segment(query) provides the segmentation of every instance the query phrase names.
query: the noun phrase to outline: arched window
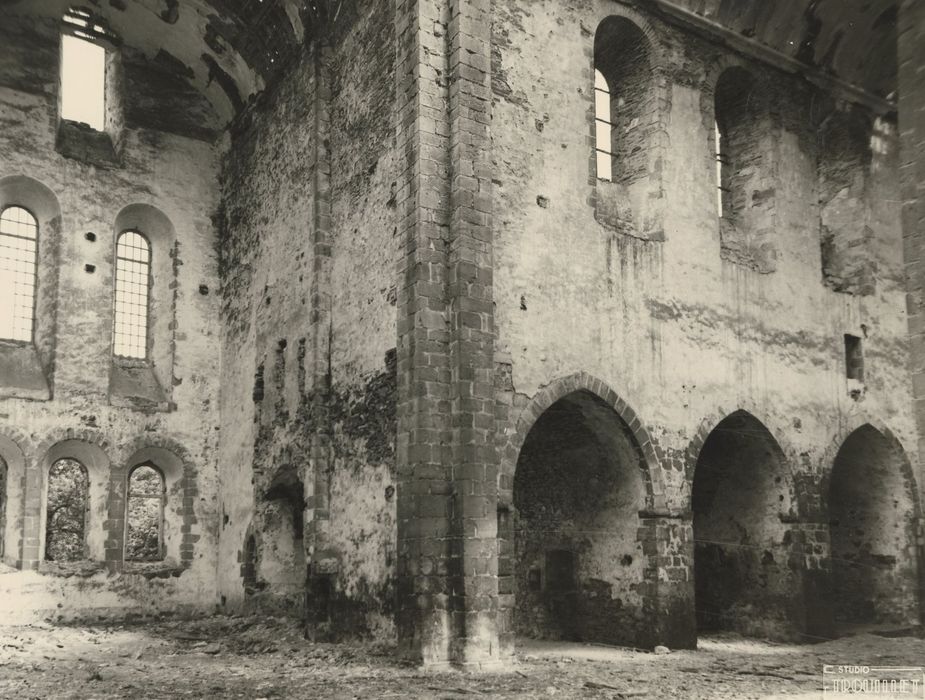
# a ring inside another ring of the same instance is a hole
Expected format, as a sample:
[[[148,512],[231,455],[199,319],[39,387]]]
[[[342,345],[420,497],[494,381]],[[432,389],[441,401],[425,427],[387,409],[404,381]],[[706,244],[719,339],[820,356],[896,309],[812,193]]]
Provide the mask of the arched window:
[[[113,339],[113,353],[118,356],[141,359],[147,359],[149,311],[149,293],[151,278],[151,257],[150,244],[144,236],[136,231],[128,230],[119,235],[116,248],[116,271]]]
[[[599,70],[595,69],[595,82],[594,86],[595,106],[595,145],[597,164],[597,177],[604,180],[612,181],[613,165],[613,147],[612,142],[614,126],[612,122],[611,104],[612,96],[607,80]]]
[[[126,521],[127,525],[125,551],[125,561],[157,561],[164,558],[163,518],[165,486],[163,474],[150,464],[144,464],[134,468],[129,475]]]
[[[724,150],[725,144],[725,138],[719,122],[714,121],[714,144],[716,168],[717,202],[717,216],[723,217],[725,208],[730,205],[730,201],[729,197],[730,187],[729,179],[730,175],[730,162]]]
[[[763,115],[756,92],[754,77],[745,69],[734,67],[725,70],[717,81],[714,98],[714,138],[718,195],[718,200],[721,204],[720,217],[732,225],[742,225],[748,212],[755,206],[747,194],[761,187],[762,178],[766,176],[762,151],[766,145],[762,140],[768,130],[763,128]]]
[[[65,458],[56,461],[49,470],[46,507],[45,559],[52,561],[63,562],[83,559],[87,557],[86,540],[86,528],[89,500],[89,481],[87,471],[81,463],[73,459]]]
[[[623,17],[612,16],[602,20],[596,32],[594,42],[594,95],[595,125],[594,132],[598,179],[608,180],[628,187],[649,175],[650,137],[655,116],[656,105],[653,88],[654,79],[648,39],[637,25]]]
[[[33,335],[36,283],[36,272],[38,225],[34,216],[27,210],[18,206],[8,206],[0,212],[0,339],[31,342]]]

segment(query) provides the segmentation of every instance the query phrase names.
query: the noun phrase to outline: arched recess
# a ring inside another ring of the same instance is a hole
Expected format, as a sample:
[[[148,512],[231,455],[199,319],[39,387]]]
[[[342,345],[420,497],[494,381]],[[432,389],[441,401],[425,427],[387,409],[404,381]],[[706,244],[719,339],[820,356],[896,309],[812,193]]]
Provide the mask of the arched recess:
[[[22,532],[21,525],[23,514],[24,487],[26,468],[25,456],[17,439],[0,431],[0,468],[4,472],[0,480],[0,533],[0,554],[4,563],[10,566],[19,566],[21,558]]]
[[[499,589],[502,594],[502,609],[509,605],[514,630],[523,636],[633,644],[643,637],[647,620],[642,585],[651,567],[639,535],[639,514],[651,501],[650,461],[651,443],[632,410],[600,382],[583,374],[544,390],[525,413],[533,420],[519,445],[510,503],[503,499],[499,512]]]
[[[694,542],[695,601],[698,632],[735,631],[749,635],[774,638],[790,638],[802,629],[802,583],[794,553],[795,534],[789,524],[795,507],[792,478],[788,462],[779,444],[762,422],[749,412],[739,409],[718,422],[702,443],[694,470],[691,496]]]
[[[777,151],[777,129],[773,123],[768,103],[769,88],[766,79],[760,72],[737,61],[723,59],[712,67],[702,94],[702,109],[709,135],[708,147],[721,200],[720,209],[717,213],[722,259],[762,273],[773,272],[777,267],[775,195],[777,188],[774,155]]]
[[[293,465],[285,465],[279,468],[260,498],[257,509],[257,519],[260,535],[259,540],[255,540],[255,571],[256,587],[282,603],[288,603],[300,607],[303,603],[306,581],[306,550],[304,540],[304,519],[306,506],[303,481]]]
[[[921,548],[917,543],[917,530],[921,521],[921,505],[913,468],[899,442],[889,430],[866,423],[856,428],[845,438],[832,463],[832,469],[822,484],[829,520],[831,571],[831,599],[837,632],[860,626],[904,626],[919,623],[921,614],[922,576]]]
[[[128,230],[142,234],[150,245],[150,275],[147,359],[141,360],[113,357],[113,368],[110,379],[111,396],[132,399],[135,404],[140,400],[165,409],[173,385],[172,376],[174,353],[174,324],[176,309],[176,250],[177,236],[174,226],[165,214],[152,205],[138,203],[125,206],[115,218],[113,230],[113,260],[115,266],[116,254],[115,247],[120,235]]]
[[[34,399],[48,399],[52,396],[55,353],[59,253],[58,252],[61,235],[61,213],[58,199],[48,187],[33,178],[23,175],[0,177],[0,211],[9,206],[18,206],[26,209],[35,217],[38,227],[34,320],[32,344],[0,343],[0,396],[11,396]]]
[[[84,533],[86,558],[95,561],[103,561],[106,555],[106,536],[104,525],[108,516],[110,468],[110,458],[100,445],[77,438],[70,438],[56,443],[48,449],[40,464],[42,478],[39,543],[39,559],[43,561],[46,557],[45,547],[48,510],[48,476],[52,467],[61,460],[73,460],[79,463],[85,471],[88,479],[88,492],[89,502]]]
[[[873,157],[871,146],[874,129],[870,117],[857,107],[851,109],[834,111],[818,129],[817,181],[819,190],[820,236],[822,275],[824,284],[835,291],[864,295],[872,294],[875,290],[876,254],[872,247],[873,234],[868,189]]]
[[[662,185],[662,163],[667,147],[667,118],[670,95],[663,69],[664,63],[658,35],[644,19],[632,11],[622,10],[601,19],[595,32],[593,48],[592,118],[592,137],[594,145],[591,161],[591,183],[595,185],[595,216],[601,224],[618,232],[652,240],[664,240]]]

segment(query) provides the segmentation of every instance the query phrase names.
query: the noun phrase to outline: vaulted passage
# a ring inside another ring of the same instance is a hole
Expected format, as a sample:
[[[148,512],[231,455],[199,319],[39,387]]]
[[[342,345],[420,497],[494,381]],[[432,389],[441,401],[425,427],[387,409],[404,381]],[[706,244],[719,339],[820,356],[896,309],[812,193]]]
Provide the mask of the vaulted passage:
[[[733,631],[761,637],[782,638],[793,636],[794,620],[798,618],[801,585],[797,575],[798,563],[791,556],[793,534],[780,518],[789,513],[791,499],[784,455],[774,439],[760,421],[744,411],[737,411],[720,422],[705,441],[697,462],[693,486],[692,502],[695,545],[695,588],[698,632]]]
[[[643,625],[640,585],[644,579],[641,545],[637,542],[638,512],[644,506],[644,486],[639,451],[626,425],[613,409],[589,392],[577,391],[557,401],[540,416],[527,436],[519,456],[514,482],[515,573],[515,629],[519,635],[541,638],[632,644]]]
[[[829,496],[832,575],[832,599],[837,629],[860,625],[908,625],[917,622],[919,605],[917,587],[919,565],[915,542],[915,524],[916,506],[911,472],[901,449],[870,425],[865,425],[851,434],[839,450],[833,466]]]

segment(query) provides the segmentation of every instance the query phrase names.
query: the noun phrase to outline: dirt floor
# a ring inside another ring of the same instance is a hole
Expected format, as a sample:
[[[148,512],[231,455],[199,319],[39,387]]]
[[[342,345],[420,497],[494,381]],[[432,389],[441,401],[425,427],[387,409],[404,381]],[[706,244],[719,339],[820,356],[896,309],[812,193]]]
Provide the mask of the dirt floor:
[[[697,650],[657,654],[603,646],[526,641],[519,643],[516,663],[506,670],[488,673],[428,672],[396,661],[388,647],[357,644],[317,644],[304,640],[296,623],[281,619],[215,616],[211,618],[93,626],[0,627],[0,698],[250,698],[522,698],[822,698],[822,664],[925,665],[925,640],[913,637],[886,637],[864,634],[811,646],[780,645],[728,636],[705,638]]]

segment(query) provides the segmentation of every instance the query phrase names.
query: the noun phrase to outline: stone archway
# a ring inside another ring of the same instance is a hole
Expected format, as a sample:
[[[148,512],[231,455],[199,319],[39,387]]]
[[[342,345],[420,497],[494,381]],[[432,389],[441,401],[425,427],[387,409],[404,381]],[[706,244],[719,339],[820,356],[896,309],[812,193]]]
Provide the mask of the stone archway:
[[[802,584],[798,562],[794,558],[794,540],[799,538],[786,521],[792,509],[793,493],[788,463],[778,443],[764,425],[750,413],[739,409],[718,422],[706,438],[699,452],[693,477],[692,496],[695,593],[698,632],[735,631],[749,635],[774,638],[792,638],[802,630]]]
[[[650,562],[639,539],[639,512],[645,509],[651,495],[650,465],[636,436],[643,430],[633,414],[634,431],[611,402],[590,389],[571,383],[545,406],[528,429],[518,452],[512,492],[513,512],[499,512],[499,535],[501,539],[500,577],[512,577],[513,625],[518,634],[533,637],[634,644],[647,637],[647,603],[643,585]]]
[[[844,632],[860,626],[901,626],[917,624],[920,614],[920,553],[916,541],[916,530],[921,511],[913,471],[901,446],[892,436],[867,423],[852,431],[843,441],[834,459],[825,494],[827,498],[830,536],[831,586],[830,592],[836,632]]]

